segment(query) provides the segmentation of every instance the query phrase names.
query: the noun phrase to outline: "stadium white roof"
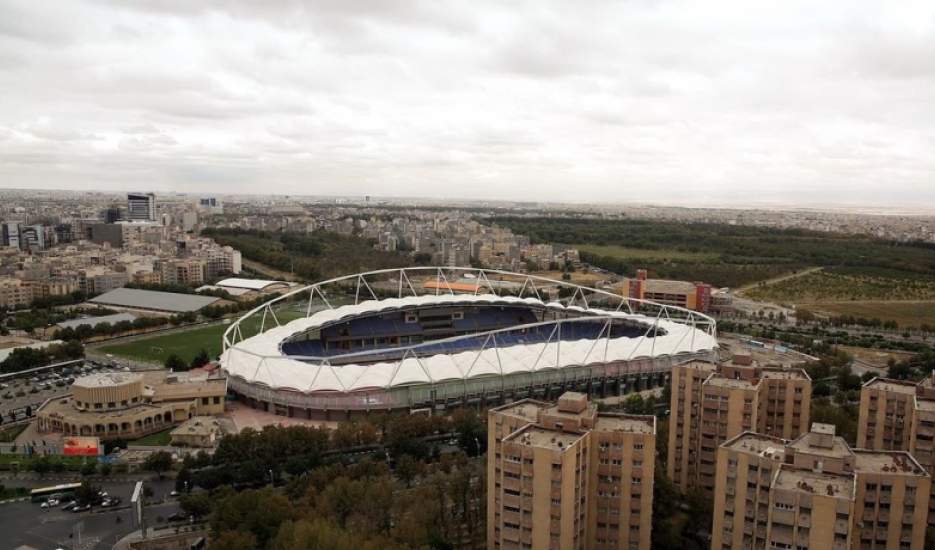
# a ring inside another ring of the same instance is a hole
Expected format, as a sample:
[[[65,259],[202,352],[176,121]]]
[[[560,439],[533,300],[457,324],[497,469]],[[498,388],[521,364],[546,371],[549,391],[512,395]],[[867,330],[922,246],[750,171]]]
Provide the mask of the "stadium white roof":
[[[445,381],[570,367],[606,361],[618,361],[710,350],[718,347],[715,337],[690,325],[659,319],[658,326],[667,333],[651,338],[614,338],[595,346],[593,339],[529,344],[415,358],[410,356],[402,360],[366,364],[322,365],[302,361],[283,355],[279,345],[288,337],[339,319],[415,306],[484,303],[528,304],[607,315],[640,322],[648,328],[657,319],[643,315],[569,306],[554,302],[546,304],[539,299],[489,295],[458,295],[442,294],[368,301],[320,311],[309,317],[295,320],[233,345],[222,355],[221,366],[228,374],[272,388],[304,392],[349,391]]]
[[[268,280],[253,279],[235,278],[227,278],[216,283],[215,286],[222,287],[238,288],[258,291],[274,285],[284,285],[288,286],[288,283],[284,281]]]

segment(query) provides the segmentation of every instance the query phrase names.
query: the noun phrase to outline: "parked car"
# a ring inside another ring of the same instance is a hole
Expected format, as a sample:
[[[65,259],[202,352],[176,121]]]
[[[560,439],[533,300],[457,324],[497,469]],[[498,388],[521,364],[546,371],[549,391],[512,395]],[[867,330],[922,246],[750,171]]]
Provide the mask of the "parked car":
[[[86,511],[88,511],[92,508],[90,504],[85,504],[83,505],[77,505],[75,506],[70,510],[74,513],[78,513]]]

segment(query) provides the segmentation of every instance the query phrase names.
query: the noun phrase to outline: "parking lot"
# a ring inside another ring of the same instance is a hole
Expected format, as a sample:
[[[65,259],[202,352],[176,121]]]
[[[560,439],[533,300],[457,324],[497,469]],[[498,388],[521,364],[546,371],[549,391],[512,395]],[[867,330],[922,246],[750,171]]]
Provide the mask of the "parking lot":
[[[3,548],[16,548],[22,545],[28,545],[41,550],[78,547],[84,550],[110,549],[116,541],[137,528],[129,506],[134,482],[113,483],[105,482],[100,486],[111,495],[120,497],[122,501],[118,508],[93,508],[89,511],[76,513],[64,511],[59,506],[48,510],[40,508],[39,504],[26,501],[4,504],[0,504],[0,532],[4,532]],[[168,496],[174,487],[174,481],[166,479],[161,481],[156,480],[145,482],[154,492],[152,499],[156,503],[147,505],[145,515],[150,526],[164,525],[167,517],[179,511],[177,500]],[[4,480],[6,486],[25,486],[30,487],[45,486],[62,482],[47,482]],[[82,532],[82,545],[74,545],[76,529],[78,523]]]

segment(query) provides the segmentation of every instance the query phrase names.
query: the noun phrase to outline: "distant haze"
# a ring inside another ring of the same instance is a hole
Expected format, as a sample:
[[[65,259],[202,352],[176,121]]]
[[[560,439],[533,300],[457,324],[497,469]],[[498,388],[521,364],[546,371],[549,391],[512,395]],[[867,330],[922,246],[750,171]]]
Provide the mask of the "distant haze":
[[[41,188],[397,196],[572,202],[649,202],[705,206],[734,205],[935,209],[935,1],[788,1],[665,2],[661,1],[528,2],[335,0],[321,1],[93,1],[51,2],[0,0],[0,187]]]

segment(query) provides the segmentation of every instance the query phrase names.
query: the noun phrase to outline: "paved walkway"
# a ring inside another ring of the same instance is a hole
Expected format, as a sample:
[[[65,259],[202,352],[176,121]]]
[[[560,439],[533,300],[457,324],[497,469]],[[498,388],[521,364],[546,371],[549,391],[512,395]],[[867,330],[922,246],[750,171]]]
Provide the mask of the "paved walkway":
[[[15,441],[16,445],[31,445],[36,447],[36,451],[41,454],[43,445],[53,449],[60,449],[62,445],[63,434],[57,433],[39,433],[37,421],[34,419],[29,422],[26,429],[18,435]]]
[[[263,427],[271,425],[322,427],[334,428],[339,424],[335,421],[311,420],[295,417],[291,418],[255,409],[238,402],[228,404],[227,416],[233,423],[237,433],[248,427],[260,431]]]

